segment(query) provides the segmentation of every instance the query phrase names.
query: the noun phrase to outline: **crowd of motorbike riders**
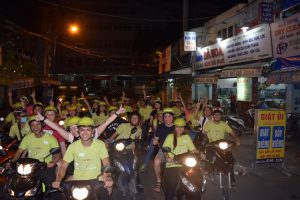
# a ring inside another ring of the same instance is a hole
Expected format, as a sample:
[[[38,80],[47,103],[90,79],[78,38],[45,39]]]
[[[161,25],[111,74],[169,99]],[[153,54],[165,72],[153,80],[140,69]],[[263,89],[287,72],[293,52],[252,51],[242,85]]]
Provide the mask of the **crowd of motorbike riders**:
[[[136,170],[141,173],[149,169],[148,163],[154,158],[153,166],[155,175],[154,191],[159,193],[164,188],[165,200],[171,200],[176,194],[176,187],[179,177],[180,164],[174,162],[174,156],[188,152],[197,154],[202,159],[206,158],[205,152],[197,146],[204,137],[209,143],[223,139],[228,133],[237,145],[241,143],[234,132],[222,119],[222,108],[213,108],[206,99],[192,103],[185,103],[182,97],[178,93],[178,99],[170,101],[168,106],[163,107],[161,100],[155,97],[148,97],[143,86],[144,97],[135,103],[123,92],[120,99],[95,99],[88,101],[82,93],[80,98],[74,96],[70,99],[59,99],[55,104],[53,100],[47,103],[36,102],[34,90],[29,98],[22,96],[17,102],[13,102],[12,93],[7,94],[13,111],[7,115],[0,128],[9,131],[1,133],[2,148],[4,149],[6,138],[19,142],[17,150],[5,162],[5,170],[22,169],[26,176],[26,163],[18,164],[19,160],[28,158],[37,160],[46,165],[39,174],[44,187],[44,191],[51,190],[63,191],[65,199],[72,199],[72,183],[79,181],[88,181],[93,199],[122,199],[126,194],[119,189],[113,174],[115,170],[111,167],[119,164],[110,159],[110,145],[117,141],[125,141],[130,140],[128,145],[124,142],[126,149],[132,152],[134,158],[142,150],[144,156]],[[3,199],[16,195],[7,185],[12,183],[5,180],[1,193]],[[231,168],[232,173],[231,182],[232,186],[236,186],[233,170]],[[161,175],[163,169],[166,179],[163,187]],[[87,108],[89,114],[84,114],[83,107]],[[125,147],[117,143],[116,149]],[[140,182],[138,172],[136,180]]]

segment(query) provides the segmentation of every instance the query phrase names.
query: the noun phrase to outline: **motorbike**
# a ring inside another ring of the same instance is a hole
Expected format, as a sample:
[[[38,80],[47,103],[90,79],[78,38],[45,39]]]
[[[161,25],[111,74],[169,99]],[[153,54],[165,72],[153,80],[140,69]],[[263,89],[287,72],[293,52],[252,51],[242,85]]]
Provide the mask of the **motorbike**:
[[[173,157],[174,163],[183,165],[180,170],[179,175],[179,180],[178,184],[176,188],[176,199],[179,200],[185,199],[186,200],[201,200],[206,189],[207,185],[206,179],[203,173],[203,169],[202,169],[206,162],[205,160],[201,160],[199,154],[189,152],[178,155],[172,153],[170,148],[166,147],[162,147],[162,151],[166,153],[171,153],[175,156]],[[162,170],[162,188],[165,193],[165,184],[166,180],[165,171],[166,169],[163,165]]]
[[[4,172],[7,177],[9,181],[5,184],[4,189],[5,193],[3,199],[41,199],[45,199],[45,186],[42,181],[41,174],[46,167],[45,159],[51,155],[60,153],[60,148],[52,148],[49,153],[44,159],[44,162],[40,162],[39,160],[31,158],[21,158],[16,162],[16,166],[11,169],[8,169]]]
[[[299,128],[298,123],[300,118],[300,114],[296,112],[297,110],[297,108],[294,108],[294,112],[288,114],[287,117],[287,128],[286,126],[287,139],[290,139],[295,138],[300,139]]]
[[[246,129],[244,121],[240,117],[234,116],[225,116],[224,118],[226,123],[236,132],[238,136],[240,136],[245,133]]]
[[[208,173],[212,179],[213,183],[214,181],[215,174],[219,176],[219,186],[222,192],[222,196],[224,200],[229,200],[229,192],[232,187],[232,180],[231,180],[234,176],[233,172],[234,158],[230,150],[230,146],[231,148],[235,143],[231,141],[225,140],[220,140],[207,144],[205,148],[206,158],[208,160],[208,164],[205,168]]]
[[[127,149],[128,146],[135,142],[135,140],[128,138],[130,139],[122,139],[116,140],[110,144],[109,153],[110,161],[112,165],[116,169],[115,176],[114,180],[116,180],[116,185],[118,189],[122,192],[124,197],[129,200],[135,200],[136,198],[136,194],[138,193],[137,188],[137,159],[132,150],[133,149]]]

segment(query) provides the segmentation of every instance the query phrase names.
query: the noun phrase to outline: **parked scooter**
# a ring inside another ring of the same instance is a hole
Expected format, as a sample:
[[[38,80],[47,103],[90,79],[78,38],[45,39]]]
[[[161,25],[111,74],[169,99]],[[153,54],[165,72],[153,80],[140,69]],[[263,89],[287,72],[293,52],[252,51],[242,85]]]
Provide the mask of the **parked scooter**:
[[[295,111],[297,111],[297,107],[295,107],[293,112],[288,114],[287,117],[287,126],[286,131],[287,135],[287,139],[294,139],[292,138],[300,139],[300,136],[298,123],[300,118],[300,114]]]
[[[206,169],[213,179],[214,175],[219,175],[219,186],[222,191],[222,196],[224,200],[229,200],[229,192],[232,187],[232,180],[230,180],[234,177],[233,168],[234,162],[234,158],[230,150],[230,147],[234,145],[235,143],[230,141],[224,140],[220,140],[207,144],[205,150],[206,155],[206,159],[209,161],[209,165],[206,166]]]
[[[130,139],[123,139],[115,140],[110,146],[109,155],[111,163],[116,169],[116,179],[115,177],[117,187],[123,194],[124,197],[129,200],[134,200],[136,199],[137,189],[137,182],[136,184],[137,176],[137,159],[132,150],[133,149],[127,149],[126,147],[130,146],[131,144],[135,142],[135,140],[128,138]]]
[[[4,172],[8,178],[9,182],[7,182],[4,189],[5,193],[3,199],[40,199],[44,199],[45,192],[44,188],[45,186],[42,182],[41,174],[43,170],[47,167],[46,164],[45,159],[51,155],[54,155],[60,153],[60,148],[53,148],[48,155],[44,157],[44,162],[40,162],[39,160],[30,158],[23,158],[19,159],[16,163],[15,169],[9,169]]]
[[[236,132],[238,136],[240,136],[245,133],[246,129],[244,121],[240,117],[234,116],[225,116],[224,119],[229,126]]]
[[[188,152],[178,155],[174,155],[174,163],[178,164],[182,164],[181,171],[180,169],[179,176],[180,180],[176,188],[176,199],[179,200],[183,199],[192,200],[201,200],[204,193],[206,189],[206,179],[203,173],[202,166],[205,165],[206,161],[200,159],[200,155],[194,153]],[[165,184],[166,180],[165,173],[165,167],[162,167],[162,188],[165,192]],[[162,147],[162,151],[166,153],[172,153],[170,148],[166,147]]]

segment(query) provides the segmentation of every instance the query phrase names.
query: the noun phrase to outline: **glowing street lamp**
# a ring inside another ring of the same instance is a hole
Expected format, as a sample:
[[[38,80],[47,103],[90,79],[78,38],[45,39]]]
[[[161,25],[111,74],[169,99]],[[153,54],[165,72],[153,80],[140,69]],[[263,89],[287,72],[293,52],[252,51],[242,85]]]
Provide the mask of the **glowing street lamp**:
[[[69,32],[73,34],[77,34],[79,31],[79,27],[75,24],[73,24],[69,26]]]

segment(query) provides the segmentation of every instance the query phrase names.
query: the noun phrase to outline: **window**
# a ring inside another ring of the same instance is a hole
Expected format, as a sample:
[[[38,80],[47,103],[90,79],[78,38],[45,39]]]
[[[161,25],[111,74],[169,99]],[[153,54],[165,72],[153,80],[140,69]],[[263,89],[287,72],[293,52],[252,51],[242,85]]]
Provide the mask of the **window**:
[[[228,29],[228,38],[233,37],[233,26],[230,26]]]
[[[223,40],[227,38],[227,29],[223,29],[222,32],[222,38]]]

